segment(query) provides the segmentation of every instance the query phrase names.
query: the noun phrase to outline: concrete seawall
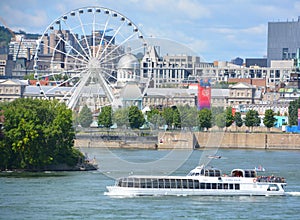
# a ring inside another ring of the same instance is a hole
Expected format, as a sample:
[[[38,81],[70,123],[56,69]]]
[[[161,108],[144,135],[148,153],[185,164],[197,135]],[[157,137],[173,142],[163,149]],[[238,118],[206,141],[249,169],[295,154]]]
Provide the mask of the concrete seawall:
[[[87,136],[78,136],[75,141],[75,147],[81,148],[84,147],[96,147],[119,148],[126,148],[130,149],[134,148],[139,149],[192,149],[197,148],[201,149],[209,147],[217,147],[227,149],[233,148],[238,149],[259,149],[282,150],[300,150],[300,134],[280,133],[244,133],[222,132],[160,132],[157,137],[136,137],[134,138],[130,137],[114,138],[111,140],[104,139],[100,137],[94,136],[92,139]]]

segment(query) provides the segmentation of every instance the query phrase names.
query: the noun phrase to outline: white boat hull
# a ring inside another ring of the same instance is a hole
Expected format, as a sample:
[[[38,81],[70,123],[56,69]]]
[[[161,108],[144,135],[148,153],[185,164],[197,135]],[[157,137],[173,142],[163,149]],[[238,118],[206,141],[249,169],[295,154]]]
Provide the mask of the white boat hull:
[[[114,186],[107,186],[108,193],[107,191],[104,195],[115,196],[168,196],[166,195],[175,196],[273,196],[277,195],[280,196],[285,195],[285,191],[283,189],[276,191],[267,191],[268,186],[264,185],[256,184],[255,182],[255,188],[249,187],[251,189],[232,190],[226,189],[217,189],[219,190],[213,189],[163,189],[155,188],[157,189],[145,188],[133,188]]]

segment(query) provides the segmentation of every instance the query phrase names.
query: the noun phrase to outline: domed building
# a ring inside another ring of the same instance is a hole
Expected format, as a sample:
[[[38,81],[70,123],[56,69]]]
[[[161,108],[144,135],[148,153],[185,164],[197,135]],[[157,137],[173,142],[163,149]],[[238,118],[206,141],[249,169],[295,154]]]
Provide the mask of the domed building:
[[[133,54],[129,53],[128,53],[122,57],[119,61],[118,63],[117,76],[117,81],[118,85],[121,85],[128,82],[136,82],[140,80],[140,64],[138,60]]]

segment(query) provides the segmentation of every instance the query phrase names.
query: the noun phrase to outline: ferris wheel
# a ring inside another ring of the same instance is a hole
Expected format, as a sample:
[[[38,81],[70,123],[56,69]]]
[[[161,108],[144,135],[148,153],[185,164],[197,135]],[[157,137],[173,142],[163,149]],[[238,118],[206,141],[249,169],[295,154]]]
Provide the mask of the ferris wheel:
[[[99,97],[99,94],[105,94],[106,100],[106,104],[116,106],[122,106],[122,90],[127,83],[132,82],[138,83],[141,92],[140,95],[144,95],[149,84],[150,78],[147,73],[141,73],[139,61],[145,52],[146,42],[140,30],[133,22],[123,15],[111,9],[100,7],[84,7],[69,12],[54,20],[46,29],[38,42],[34,60],[35,77],[42,96],[49,99],[56,97],[65,102],[69,108],[75,109],[79,102],[87,103],[87,99],[94,100],[90,106],[97,105],[98,107],[105,104]]]

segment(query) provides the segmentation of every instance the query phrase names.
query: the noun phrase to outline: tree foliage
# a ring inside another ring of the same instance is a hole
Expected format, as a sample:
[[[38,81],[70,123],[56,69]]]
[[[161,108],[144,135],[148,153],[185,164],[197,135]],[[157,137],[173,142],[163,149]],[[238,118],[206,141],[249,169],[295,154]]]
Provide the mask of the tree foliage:
[[[165,121],[165,122],[168,126],[170,128],[174,129],[181,128],[181,115],[178,108],[175,106],[171,107],[167,107],[163,109],[162,115]]]
[[[98,125],[102,125],[106,128],[110,128],[111,127],[113,123],[112,122],[112,107],[110,106],[104,106],[101,110],[101,112],[98,117]]]
[[[3,137],[0,142],[0,169],[10,169],[14,168],[19,169],[40,169],[48,165],[53,164],[67,163],[69,165],[76,165],[80,152],[73,149],[73,143],[75,135],[72,120],[72,111],[68,109],[64,104],[59,103],[55,100],[53,101],[33,99],[25,99],[21,98],[14,101],[3,106],[2,113],[4,117],[4,124]]]
[[[225,111],[226,121],[225,125],[226,127],[230,127],[234,121],[234,117],[232,113],[232,107],[227,107]]]
[[[226,125],[226,115],[224,111],[223,113],[221,113],[215,116],[215,124],[220,128],[224,128]]]
[[[298,123],[298,110],[300,107],[300,98],[297,98],[299,99],[290,102],[289,105],[288,109],[289,117],[289,125],[297,125]]]
[[[241,113],[239,112],[235,112],[234,119],[235,124],[237,127],[241,127],[243,125],[243,121],[241,117]]]
[[[92,112],[91,111],[88,107],[87,105],[84,105],[82,109],[79,114],[78,120],[79,124],[83,127],[89,127],[93,120]]]
[[[251,127],[252,130],[254,126],[259,126],[260,124],[260,120],[258,112],[255,110],[249,110],[246,114],[245,120],[244,122],[247,127]]]
[[[113,113],[113,123],[115,123],[120,127],[125,126],[126,128],[130,126],[129,123],[129,109],[128,107],[126,108],[122,108],[116,109]]]
[[[6,47],[8,46],[10,41],[11,41],[12,34],[8,29],[3,26],[0,26],[0,47]]]
[[[175,129],[177,128],[181,128],[181,118],[180,113],[177,107],[173,107],[172,110],[173,108],[173,125]]]
[[[171,128],[173,123],[173,109],[170,107],[165,107],[163,110],[162,115],[165,121],[169,128]]]
[[[187,105],[183,106],[178,106],[178,109],[180,113],[181,123],[181,127],[188,128],[192,128],[197,126],[198,125],[198,121],[196,120],[194,120],[198,118],[198,111],[196,107],[191,107]]]
[[[274,117],[275,115],[274,111],[271,109],[269,109],[265,111],[265,116],[263,120],[264,125],[268,128],[269,131],[272,126],[273,128],[275,121],[276,123],[276,118]]]
[[[146,113],[147,117],[147,121],[151,123],[155,130],[156,129],[159,127],[164,125],[165,123],[165,121],[163,117],[158,109],[151,109],[150,111]]]
[[[130,105],[128,114],[129,124],[132,129],[137,129],[142,126],[145,122],[145,119],[142,112],[141,113],[141,109],[140,111],[137,106],[131,106]]]
[[[211,110],[205,108],[201,110],[198,113],[199,126],[200,130],[203,130],[204,128],[208,129],[212,127],[212,114]]]

